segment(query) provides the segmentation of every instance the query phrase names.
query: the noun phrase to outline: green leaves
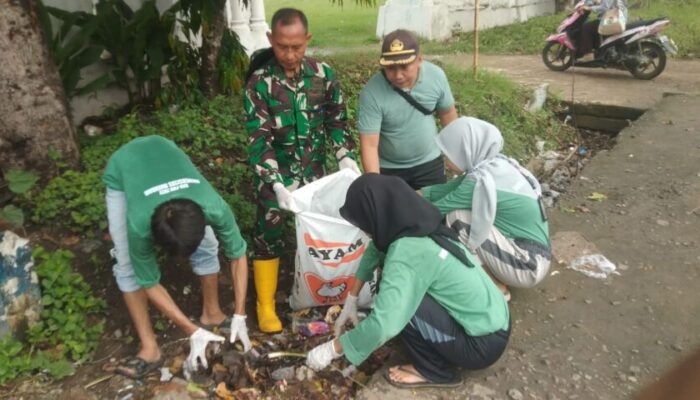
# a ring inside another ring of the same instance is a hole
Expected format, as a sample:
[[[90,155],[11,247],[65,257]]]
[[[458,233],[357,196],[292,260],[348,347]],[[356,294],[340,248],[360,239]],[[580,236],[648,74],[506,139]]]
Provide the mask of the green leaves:
[[[10,224],[18,227],[22,227],[24,223],[24,214],[22,210],[15,206],[10,204],[0,210],[0,220],[5,221]]]
[[[106,228],[106,209],[104,203],[104,185],[100,182],[100,172],[80,172],[69,170],[50,181],[35,198],[35,207],[31,221],[65,228],[73,232],[92,232],[97,228],[102,229]]]
[[[95,319],[105,307],[105,303],[91,294],[90,286],[85,282],[82,276],[73,271],[70,263],[74,256],[71,252],[64,250],[48,252],[41,248],[37,248],[33,254],[37,264],[36,271],[39,278],[43,294],[42,299],[43,310],[41,314],[42,319],[40,323],[32,327],[29,332],[30,341],[33,345],[43,348],[53,347],[60,350],[61,355],[80,362],[88,359],[96,347],[103,332],[103,326],[102,322],[95,324]],[[57,374],[69,373],[67,367],[61,364],[50,365]]]
[[[0,340],[0,384],[22,375],[37,372],[42,372],[58,379],[74,374],[74,368],[70,360],[81,362],[88,360],[96,347],[103,332],[103,323],[96,321],[106,304],[92,295],[89,286],[79,274],[72,271],[71,263],[73,253],[63,250],[49,252],[39,247],[32,253],[36,263],[36,272],[39,278],[43,295],[42,304],[41,320],[28,331],[29,346],[9,336]]]
[[[10,191],[16,194],[21,194],[26,192],[30,190],[38,180],[39,176],[33,173],[27,171],[19,170],[9,170],[5,175],[5,180],[7,181]]]
[[[13,169],[7,172],[4,177],[10,191],[15,194],[22,194],[28,192],[35,185],[39,178],[36,174],[26,171]],[[25,218],[24,213],[19,207],[12,204],[8,204],[0,210],[0,219],[10,224],[19,227],[23,227]]]
[[[66,95],[71,98],[76,95],[89,93],[103,88],[110,81],[108,73],[95,79],[86,85],[79,87],[82,77],[81,73],[84,68],[98,62],[105,47],[90,40],[98,26],[95,16],[89,13],[79,11],[75,12],[70,12],[53,7],[48,7],[39,2],[38,13],[44,29],[46,42],[62,81]],[[55,30],[53,26],[51,16],[59,20],[59,29]]]

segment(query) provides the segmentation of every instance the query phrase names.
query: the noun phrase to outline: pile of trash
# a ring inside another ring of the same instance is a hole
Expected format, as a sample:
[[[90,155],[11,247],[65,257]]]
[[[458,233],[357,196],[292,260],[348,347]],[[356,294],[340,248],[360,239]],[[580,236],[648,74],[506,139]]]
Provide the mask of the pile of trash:
[[[590,146],[571,144],[559,150],[545,150],[545,141],[536,141],[537,155],[525,166],[537,176],[541,184],[542,192],[545,205],[550,208],[556,204],[561,194],[566,192],[573,179],[578,176],[584,167],[596,152],[610,148],[613,140],[610,136],[592,131],[586,131],[581,134],[588,141]]]
[[[314,347],[332,339],[333,323],[342,309],[338,306],[327,307],[306,309],[288,314],[288,318],[291,322],[283,332],[272,335],[251,332],[252,349],[245,353],[241,352],[240,344],[232,344],[227,341],[220,344],[211,344],[207,349],[208,369],[195,372],[188,383],[172,376],[182,376],[182,365],[189,350],[185,344],[174,357],[170,358],[161,372],[161,383],[154,385],[152,396],[158,399],[158,394],[172,385],[171,380],[187,386],[188,396],[197,397],[197,393],[204,398],[235,399],[256,399],[262,397],[281,398],[330,399],[346,399],[353,398],[357,390],[365,386],[370,377],[392,353],[387,345],[379,349],[358,369],[342,357],[334,361],[331,366],[321,371],[314,371],[306,366],[306,353]]]

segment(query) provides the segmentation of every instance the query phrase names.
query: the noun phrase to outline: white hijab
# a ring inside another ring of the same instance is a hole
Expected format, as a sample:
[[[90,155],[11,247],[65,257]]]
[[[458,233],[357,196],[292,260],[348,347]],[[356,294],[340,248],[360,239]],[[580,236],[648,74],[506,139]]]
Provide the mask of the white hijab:
[[[501,132],[493,125],[485,121],[469,117],[460,117],[445,127],[439,134],[436,140],[438,145],[449,160],[475,181],[472,202],[472,217],[470,233],[467,247],[473,251],[485,241],[494,222],[497,206],[496,184],[490,171],[489,164],[505,157],[499,156],[503,148],[504,141]]]

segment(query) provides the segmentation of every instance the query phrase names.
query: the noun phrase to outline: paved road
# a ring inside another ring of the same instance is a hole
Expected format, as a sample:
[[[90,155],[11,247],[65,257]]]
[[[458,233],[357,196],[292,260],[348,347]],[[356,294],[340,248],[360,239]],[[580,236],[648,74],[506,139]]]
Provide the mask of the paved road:
[[[660,76],[650,81],[638,80],[626,71],[597,69],[573,68],[563,72],[549,71],[542,62],[540,56],[532,55],[480,55],[479,64],[485,68],[503,73],[521,84],[534,87],[546,82],[550,84],[550,92],[554,93],[564,100],[569,101],[572,97],[572,83],[575,102],[586,103],[597,103],[645,109],[649,109],[661,99],[665,93],[700,94],[700,60],[681,60],[669,59],[666,69]],[[458,54],[446,56],[428,56],[471,69],[472,61],[472,54]]]

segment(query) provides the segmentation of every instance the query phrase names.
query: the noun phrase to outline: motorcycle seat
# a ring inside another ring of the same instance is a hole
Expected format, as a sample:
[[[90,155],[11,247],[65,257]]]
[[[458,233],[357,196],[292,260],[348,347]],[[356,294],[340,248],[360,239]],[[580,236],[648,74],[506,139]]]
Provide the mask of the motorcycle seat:
[[[633,29],[638,27],[650,25],[656,22],[667,19],[667,17],[660,17],[655,19],[647,20],[643,20],[631,22],[626,25],[626,29],[624,30],[628,30]]]

